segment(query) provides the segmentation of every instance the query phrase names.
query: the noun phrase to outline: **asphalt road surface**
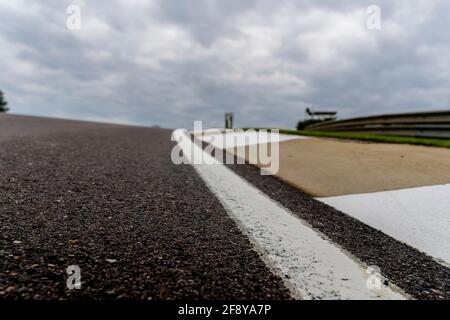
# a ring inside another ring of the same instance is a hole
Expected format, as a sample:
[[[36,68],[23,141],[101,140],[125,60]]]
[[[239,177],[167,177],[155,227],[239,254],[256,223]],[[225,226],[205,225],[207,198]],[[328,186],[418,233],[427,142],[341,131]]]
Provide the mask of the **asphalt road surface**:
[[[321,297],[322,278],[345,288],[351,279],[335,279],[336,261],[315,259],[314,246],[320,242],[319,249],[334,254],[347,266],[364,266],[377,265],[392,286],[407,297],[423,299],[450,299],[450,269],[415,249],[388,236],[318,201],[272,176],[261,176],[258,169],[250,165],[229,165],[232,173],[219,171],[241,184],[245,181],[246,194],[220,183],[221,176],[210,169],[172,163],[170,155],[175,143],[171,141],[171,130],[5,115],[0,115],[0,299],[77,299],[82,298],[105,299],[129,298],[134,299],[297,299],[288,283],[317,284],[317,288],[308,288],[312,297]],[[74,264],[81,270],[81,289],[69,289],[66,284],[68,277],[66,269]],[[289,263],[277,266],[268,263],[263,251],[254,244],[259,243],[267,244],[266,257],[271,250]],[[280,220],[264,225],[262,210],[280,215]],[[299,222],[304,231],[315,230],[319,236],[310,238],[291,227]],[[245,203],[247,197],[261,200],[268,205]],[[204,182],[207,176],[217,179],[216,188]],[[230,198],[219,197],[216,190],[224,190]],[[312,281],[303,281],[302,276],[309,273]],[[286,256],[289,250],[295,251],[299,256]],[[339,291],[330,295],[340,297]],[[276,242],[269,246],[270,239]]]
[[[70,299],[84,297],[99,299],[131,298],[136,299],[171,299],[175,298],[208,299],[282,299],[290,297],[280,278],[272,273],[261,260],[246,238],[189,165],[177,166],[171,163],[170,154],[173,144],[170,140],[170,130],[109,125],[2,115],[0,119],[0,264],[0,298],[53,299]],[[69,290],[66,285],[66,268],[70,265],[80,266],[82,286],[80,290]]]

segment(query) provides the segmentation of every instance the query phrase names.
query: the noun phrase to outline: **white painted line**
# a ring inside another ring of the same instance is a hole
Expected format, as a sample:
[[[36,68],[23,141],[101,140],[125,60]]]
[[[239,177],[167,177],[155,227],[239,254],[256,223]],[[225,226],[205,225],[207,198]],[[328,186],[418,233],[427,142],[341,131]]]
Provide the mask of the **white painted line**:
[[[173,134],[173,140],[177,141],[191,164],[196,157],[209,157],[208,161],[213,164],[193,165],[200,176],[235,221],[249,237],[265,262],[269,266],[285,280],[295,298],[312,299],[402,299],[403,296],[386,287],[377,291],[369,290],[367,284],[368,273],[356,262],[337,247],[323,238],[312,229],[282,206],[276,203],[229,169],[201,150],[202,149],[192,142],[186,131],[176,130]]]
[[[279,142],[297,139],[307,139],[307,137],[295,135],[277,134],[273,133],[272,136],[262,132],[253,131],[237,132],[229,133],[209,132],[208,130],[207,134],[197,137],[217,148],[225,149],[243,146],[268,143],[268,137],[270,136],[272,140],[270,141],[279,141]]]
[[[450,184],[373,193],[349,195],[317,199],[373,227],[398,240],[402,241],[439,260],[443,260],[444,264],[450,265]]]
[[[204,129],[199,130],[195,130],[191,131],[192,134],[199,137],[199,136],[203,135],[216,134],[223,134],[226,130],[230,130],[231,129],[215,128],[208,128],[210,129],[202,130]]]

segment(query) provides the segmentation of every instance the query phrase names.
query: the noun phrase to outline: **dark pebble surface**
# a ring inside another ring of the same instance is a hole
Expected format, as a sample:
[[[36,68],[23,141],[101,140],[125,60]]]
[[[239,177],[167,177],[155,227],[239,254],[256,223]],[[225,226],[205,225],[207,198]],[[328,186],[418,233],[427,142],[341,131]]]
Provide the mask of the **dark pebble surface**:
[[[289,294],[281,279],[270,271],[253,249],[251,245],[190,165],[173,165],[170,156],[173,144],[170,140],[170,130],[109,125],[2,115],[0,119],[0,132],[7,132],[0,139],[0,299],[115,299],[119,298],[142,299],[290,299]],[[70,265],[80,266],[82,285],[80,290],[69,290],[66,285],[67,276],[66,269]]]

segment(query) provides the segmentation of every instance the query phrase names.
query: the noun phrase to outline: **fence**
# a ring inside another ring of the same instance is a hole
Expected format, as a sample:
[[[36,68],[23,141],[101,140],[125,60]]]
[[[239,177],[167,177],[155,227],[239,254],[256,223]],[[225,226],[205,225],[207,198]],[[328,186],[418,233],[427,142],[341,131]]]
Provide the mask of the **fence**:
[[[450,110],[444,111],[383,115],[376,116],[356,118],[346,120],[330,121],[309,126],[304,130],[319,131],[350,132],[373,133],[390,135],[424,137],[441,138],[450,138]]]

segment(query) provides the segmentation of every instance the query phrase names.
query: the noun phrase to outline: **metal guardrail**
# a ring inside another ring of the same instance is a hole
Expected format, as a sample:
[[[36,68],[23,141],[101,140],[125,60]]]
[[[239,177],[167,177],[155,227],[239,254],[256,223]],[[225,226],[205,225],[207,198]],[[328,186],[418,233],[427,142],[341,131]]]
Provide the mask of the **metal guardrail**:
[[[357,118],[334,121],[329,121],[309,126],[304,130],[319,131],[350,132],[373,133],[391,135],[420,137],[441,138],[450,138],[450,110],[448,111],[442,111],[383,115]]]

